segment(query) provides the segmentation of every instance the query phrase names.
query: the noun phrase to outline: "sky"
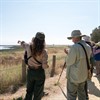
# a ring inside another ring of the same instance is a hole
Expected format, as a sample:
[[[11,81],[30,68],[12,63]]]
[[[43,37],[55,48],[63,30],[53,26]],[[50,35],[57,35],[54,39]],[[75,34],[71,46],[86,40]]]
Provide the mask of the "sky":
[[[46,44],[56,44],[60,45],[65,44],[72,44],[72,41],[67,39],[67,37],[71,36],[71,32],[74,30],[80,30],[82,34],[84,34],[90,36],[90,33],[91,35],[93,29],[99,26],[100,26],[100,0],[0,0],[0,45],[16,45],[18,40],[23,40],[29,43],[34,35],[35,37],[36,32],[44,32],[44,33],[46,37]]]

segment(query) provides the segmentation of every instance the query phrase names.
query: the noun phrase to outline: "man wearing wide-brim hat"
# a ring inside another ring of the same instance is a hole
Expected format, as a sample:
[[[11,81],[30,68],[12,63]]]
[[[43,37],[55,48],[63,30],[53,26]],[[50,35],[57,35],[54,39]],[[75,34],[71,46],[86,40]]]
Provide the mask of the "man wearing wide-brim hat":
[[[78,95],[78,100],[86,100],[86,96],[84,87],[88,76],[87,71],[87,67],[86,56],[84,51],[81,45],[79,44],[81,44],[85,47],[88,57],[88,59],[90,59],[91,51],[92,53],[90,46],[85,43],[86,42],[82,40],[82,37],[86,35],[82,35],[80,31],[81,30],[73,30],[70,37],[66,37],[69,39],[73,41],[74,43],[70,49],[68,55],[66,62],[67,66],[67,75],[66,73],[67,79],[67,94],[68,100],[76,100],[76,99]]]

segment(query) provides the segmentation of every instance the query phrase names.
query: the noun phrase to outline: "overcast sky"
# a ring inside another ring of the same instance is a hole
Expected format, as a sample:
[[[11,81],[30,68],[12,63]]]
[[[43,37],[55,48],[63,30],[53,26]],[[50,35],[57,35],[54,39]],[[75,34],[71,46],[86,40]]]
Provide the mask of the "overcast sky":
[[[30,42],[32,37],[34,37],[36,33],[40,31],[45,33],[46,37],[46,44],[72,44],[71,40],[67,40],[67,37],[70,36],[72,31],[76,29],[77,29],[81,30],[82,34],[85,34],[90,36],[90,34],[94,28],[100,26],[100,0],[0,0],[0,44],[7,44],[7,45],[11,44],[13,45],[17,44],[18,39],[19,40],[23,40],[27,42]]]

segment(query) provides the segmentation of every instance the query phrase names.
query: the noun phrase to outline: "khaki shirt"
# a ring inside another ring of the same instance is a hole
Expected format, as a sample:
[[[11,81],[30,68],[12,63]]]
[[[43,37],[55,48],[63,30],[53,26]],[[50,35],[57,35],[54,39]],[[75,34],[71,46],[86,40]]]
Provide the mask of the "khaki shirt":
[[[84,51],[81,45],[77,44],[80,43],[85,47],[85,48],[87,52],[88,58],[89,60],[90,58],[90,56],[92,52],[91,49],[91,47],[83,41],[81,40],[80,42],[76,43],[71,47],[69,52],[68,55],[66,63],[67,67],[67,74],[66,75],[68,76],[66,76],[71,82],[75,83],[79,83],[83,82],[87,80],[87,67],[86,56]]]
[[[43,69],[48,68],[48,57],[47,50],[44,49],[41,55],[40,55],[36,57],[35,57],[38,61],[42,63],[42,68],[43,66]],[[32,67],[39,68],[37,67],[41,65],[41,64],[40,64],[32,57],[28,60],[28,65]],[[23,42],[22,46],[27,52],[28,57],[33,56],[31,54],[30,44],[24,43]]]

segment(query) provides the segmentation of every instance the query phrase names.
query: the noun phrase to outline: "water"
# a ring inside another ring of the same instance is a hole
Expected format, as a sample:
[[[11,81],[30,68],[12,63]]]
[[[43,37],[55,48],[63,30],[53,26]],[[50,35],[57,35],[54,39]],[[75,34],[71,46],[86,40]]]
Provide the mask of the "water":
[[[0,45],[0,50],[11,49],[11,47],[14,47],[10,45]]]

